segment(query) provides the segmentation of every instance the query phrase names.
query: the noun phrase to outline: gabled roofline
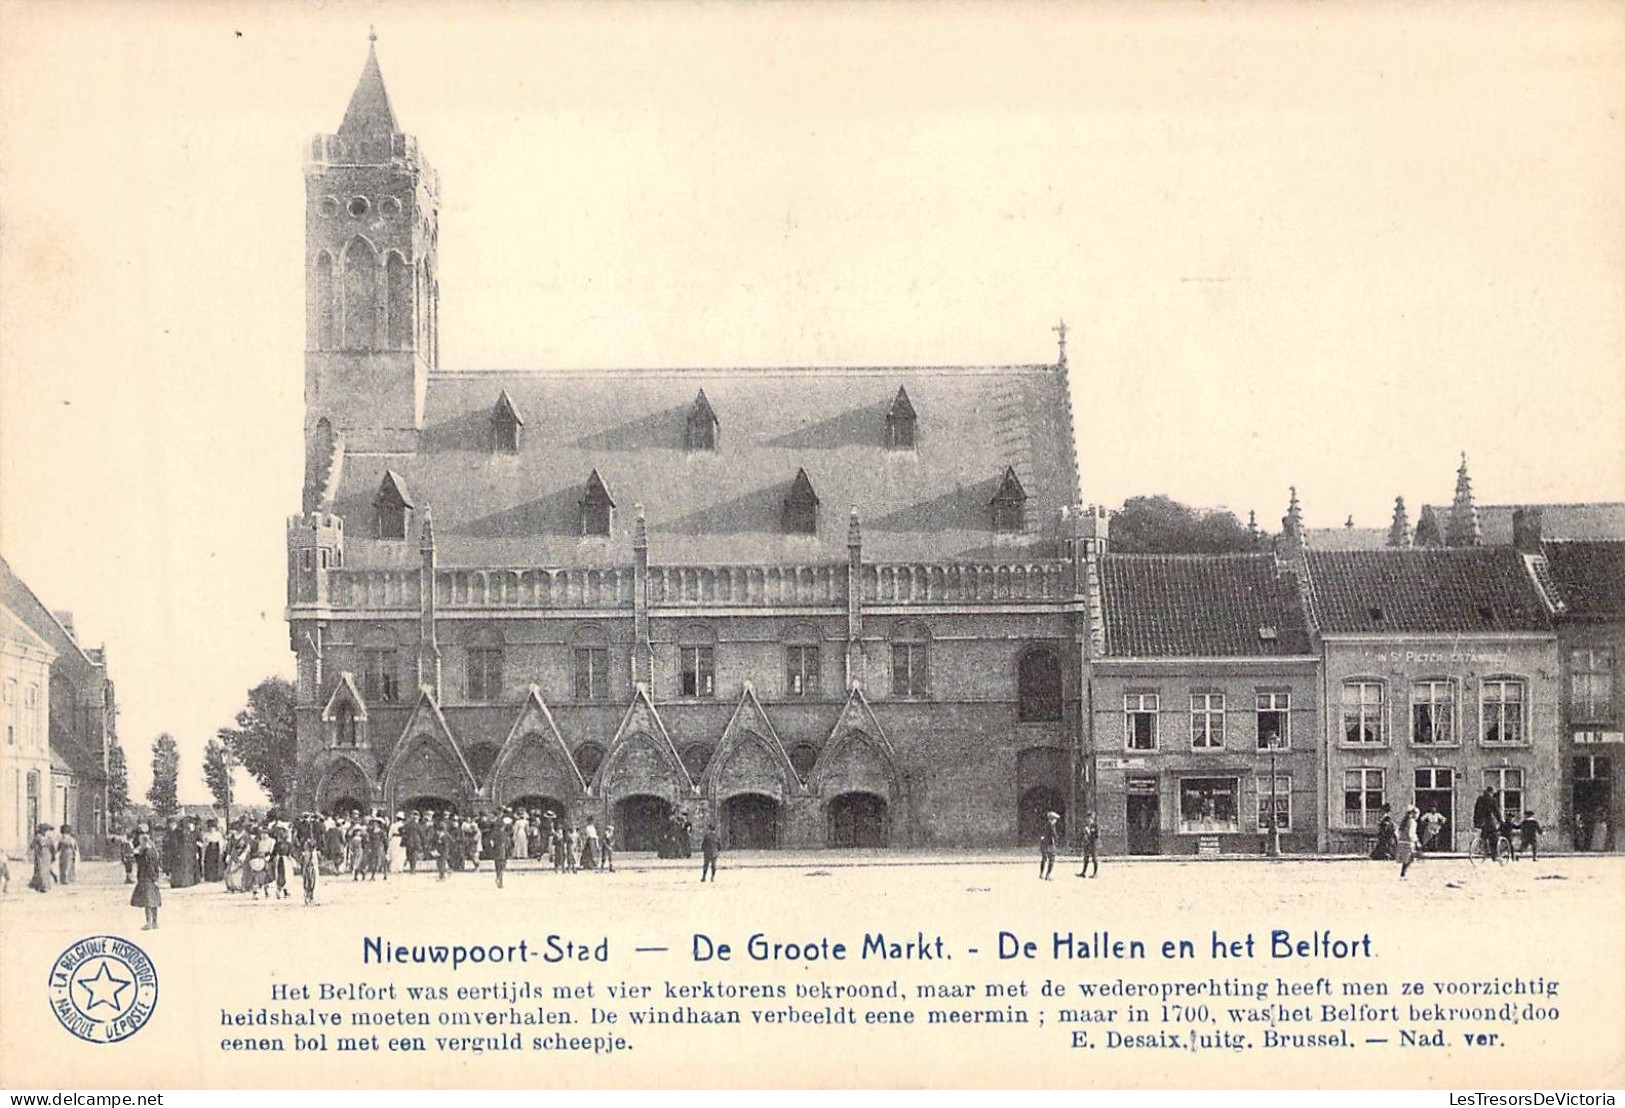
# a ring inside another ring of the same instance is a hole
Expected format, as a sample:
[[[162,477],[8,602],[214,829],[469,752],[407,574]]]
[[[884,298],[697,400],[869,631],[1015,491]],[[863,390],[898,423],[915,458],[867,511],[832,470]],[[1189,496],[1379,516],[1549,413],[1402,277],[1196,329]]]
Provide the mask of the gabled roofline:
[[[92,660],[60,621],[2,555],[0,555],[0,567],[21,589],[27,599],[31,600],[50,627],[54,628],[71,648],[73,654],[88,667],[105,670],[105,664]],[[57,653],[59,660],[63,652],[58,649]]]

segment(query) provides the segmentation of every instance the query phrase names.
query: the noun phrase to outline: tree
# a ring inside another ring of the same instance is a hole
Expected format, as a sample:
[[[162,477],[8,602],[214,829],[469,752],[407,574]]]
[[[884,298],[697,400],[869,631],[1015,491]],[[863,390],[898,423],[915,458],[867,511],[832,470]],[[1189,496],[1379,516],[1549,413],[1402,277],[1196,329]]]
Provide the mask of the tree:
[[[110,743],[108,758],[108,806],[109,826],[117,826],[130,805],[128,786],[128,770],[126,756],[121,743],[114,737]]]
[[[231,768],[228,763],[227,748],[217,739],[210,739],[206,746],[203,757],[203,773],[204,781],[215,801],[216,806],[223,810],[228,810],[231,802]]]
[[[1125,553],[1195,553],[1210,554],[1254,551],[1260,548],[1257,540],[1232,512],[1195,509],[1164,495],[1130,497],[1110,520],[1110,549]]]
[[[180,763],[178,748],[174,738],[166,732],[154,739],[152,746],[152,768],[153,782],[147,793],[147,797],[159,818],[167,818],[179,811],[178,796],[178,782]]]
[[[220,728],[218,737],[239,764],[245,767],[266,792],[273,806],[286,810],[293,802],[298,768],[293,685],[283,678],[271,676],[248,691],[248,705],[236,716],[236,727]]]

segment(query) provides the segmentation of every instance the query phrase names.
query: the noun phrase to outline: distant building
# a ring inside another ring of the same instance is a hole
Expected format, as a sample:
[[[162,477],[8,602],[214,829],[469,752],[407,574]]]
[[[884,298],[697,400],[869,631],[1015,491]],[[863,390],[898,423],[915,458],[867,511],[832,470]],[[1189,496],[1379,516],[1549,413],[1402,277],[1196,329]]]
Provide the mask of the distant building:
[[[1513,545],[1515,541],[1514,516],[1521,510],[1539,511],[1541,532],[1550,541],[1625,541],[1625,503],[1590,502],[1586,503],[1545,503],[1514,505],[1486,505],[1477,508],[1479,531],[1478,545]],[[1421,511],[1417,533],[1423,532],[1422,520],[1429,521],[1429,527],[1441,526],[1438,522],[1448,516],[1451,508],[1425,504]]]
[[[5,716],[6,746],[0,753],[0,839],[10,851],[19,829],[37,822],[72,825],[83,849],[92,855],[103,849],[107,833],[108,759],[115,732],[115,699],[102,648],[82,648],[75,637],[71,613],[50,611],[4,560],[0,558],[0,611],[4,612],[6,672],[0,679],[0,713]],[[48,656],[48,677],[41,683],[37,665]]]

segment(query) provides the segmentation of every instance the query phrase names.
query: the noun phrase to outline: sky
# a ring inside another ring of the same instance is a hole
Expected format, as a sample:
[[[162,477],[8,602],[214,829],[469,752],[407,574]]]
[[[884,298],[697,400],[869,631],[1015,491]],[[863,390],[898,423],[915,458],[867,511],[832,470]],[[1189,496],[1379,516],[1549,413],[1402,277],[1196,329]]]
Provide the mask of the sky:
[[[1083,489],[1091,503],[1156,492],[1277,522],[1295,483],[1310,526],[1386,524],[1396,494],[1413,507],[1448,500],[1464,449],[1481,503],[1625,499],[1625,77],[1625,7],[1575,4],[873,4],[49,4],[0,5],[0,551],[52,608],[73,609],[82,642],[108,646],[135,796],[147,789],[150,739],[166,729],[181,743],[183,801],[204,802],[200,752],[264,675],[293,673],[284,622],[284,519],[298,509],[301,478],[304,151],[312,134],[335,130],[364,62],[370,24],[395,112],[441,175],[442,364],[448,368],[1017,363],[1054,360],[1056,320],[1066,318]]]

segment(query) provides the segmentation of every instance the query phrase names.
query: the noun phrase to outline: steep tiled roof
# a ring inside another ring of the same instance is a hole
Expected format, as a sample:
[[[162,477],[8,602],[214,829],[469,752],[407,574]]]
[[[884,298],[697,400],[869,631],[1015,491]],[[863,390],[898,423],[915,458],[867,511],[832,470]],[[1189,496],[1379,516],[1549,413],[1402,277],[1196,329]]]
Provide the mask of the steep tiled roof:
[[[1470,632],[1545,631],[1551,628],[1547,610],[1523,557],[1510,546],[1342,552],[1308,550],[1307,555],[1312,602],[1322,632]]]
[[[1556,541],[1543,544],[1548,573],[1565,608],[1565,614],[1580,616],[1625,617],[1625,541]]]
[[[353,567],[415,565],[416,545],[372,539],[373,501],[388,470],[420,510],[432,506],[439,560],[445,566],[628,563],[635,504],[646,510],[652,559],[666,563],[735,563],[845,560],[848,508],[857,506],[868,560],[1023,559],[1055,553],[1051,524],[1059,508],[1077,501],[1076,465],[1064,374],[1049,366],[1012,367],[440,373],[429,378],[424,427],[415,453],[348,453],[331,509],[347,518],[346,565]],[[582,481],[595,469],[623,508],[609,542],[582,543],[579,520]],[[816,537],[785,535],[781,526],[782,504],[803,467],[825,508]],[[1026,536],[995,535],[988,506],[1010,466],[1026,492]],[[700,387],[726,427],[715,452],[685,450],[687,420]],[[488,415],[504,389],[527,421],[517,453],[491,450]],[[886,415],[903,385],[920,415],[914,451],[888,450]]]
[[[1210,555],[1105,555],[1100,563],[1107,657],[1191,657],[1301,655],[1310,651],[1309,635],[1292,576],[1279,572],[1274,557],[1268,554]]]
[[[1544,538],[1554,540],[1625,540],[1625,503],[1616,502],[1570,503],[1515,505],[1479,505],[1477,510],[1481,534],[1480,545],[1507,545],[1513,543],[1513,513],[1520,508],[1538,509],[1541,517],[1541,533]],[[1449,514],[1449,506],[1426,505],[1422,511],[1436,516],[1442,526]]]

